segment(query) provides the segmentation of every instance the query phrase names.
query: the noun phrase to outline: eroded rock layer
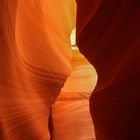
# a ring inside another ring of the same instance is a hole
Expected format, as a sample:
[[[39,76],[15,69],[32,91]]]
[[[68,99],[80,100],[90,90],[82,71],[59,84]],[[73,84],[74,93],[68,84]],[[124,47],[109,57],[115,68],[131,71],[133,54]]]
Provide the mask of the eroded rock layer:
[[[42,0],[44,1],[36,0],[0,0],[0,140],[49,140],[50,136],[48,128],[48,119],[51,105],[53,104],[57,96],[58,96],[63,85],[71,71],[71,67],[70,63],[71,59],[70,34],[75,25],[75,2],[72,0],[68,0],[65,4],[64,0],[54,1]]]

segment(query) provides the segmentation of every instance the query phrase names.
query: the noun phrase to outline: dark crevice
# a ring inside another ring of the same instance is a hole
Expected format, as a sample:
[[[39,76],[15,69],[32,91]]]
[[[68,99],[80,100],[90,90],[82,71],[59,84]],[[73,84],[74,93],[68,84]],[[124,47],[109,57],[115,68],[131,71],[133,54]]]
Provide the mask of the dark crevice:
[[[53,122],[52,113],[52,109],[51,107],[49,116],[48,120],[48,124],[50,135],[50,140],[53,140],[53,135],[54,131]]]

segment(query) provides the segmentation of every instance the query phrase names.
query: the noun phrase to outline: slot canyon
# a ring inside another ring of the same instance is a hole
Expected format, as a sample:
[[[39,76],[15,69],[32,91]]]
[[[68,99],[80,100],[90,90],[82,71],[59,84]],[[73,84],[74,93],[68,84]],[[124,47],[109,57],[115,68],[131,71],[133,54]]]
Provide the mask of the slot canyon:
[[[0,140],[140,140],[140,46],[140,0],[45,0],[0,0]]]

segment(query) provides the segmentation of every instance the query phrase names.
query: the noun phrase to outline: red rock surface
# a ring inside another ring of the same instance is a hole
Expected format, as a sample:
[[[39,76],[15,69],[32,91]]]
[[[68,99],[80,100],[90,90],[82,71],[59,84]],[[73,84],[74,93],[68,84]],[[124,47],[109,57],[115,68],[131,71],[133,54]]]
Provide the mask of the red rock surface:
[[[0,0],[0,140],[54,140],[91,140],[95,139],[95,135],[97,140],[140,140],[140,133],[139,135],[140,126],[140,67],[139,63],[140,59],[140,0],[76,0],[77,4],[77,23],[76,20],[76,4],[74,0],[11,0]],[[70,35],[72,30],[75,26],[76,21],[77,39],[77,45],[87,60],[78,52],[71,52]],[[95,69],[86,61],[88,60],[95,68]],[[90,112],[89,109],[89,96],[90,98]],[[93,122],[95,127],[95,134],[94,132]],[[98,81],[97,79],[96,70],[98,75]],[[92,91],[92,96],[90,97]]]
[[[140,1],[136,0],[94,0],[96,1],[89,0],[85,1],[77,0],[77,5],[78,9],[77,16],[77,44],[80,50],[84,55],[96,69],[98,75],[98,79],[97,84],[90,99],[90,109],[94,124],[97,140],[125,140],[140,139],[140,133],[139,135],[140,125],[140,71],[140,26]]]
[[[50,109],[56,98],[60,93],[62,87],[67,78],[70,74],[71,70],[71,51],[70,36],[71,32],[75,25],[75,5],[74,1],[68,0],[65,4],[63,0],[59,1],[37,0],[0,0],[0,140],[49,140],[50,136],[48,126],[48,120],[50,112]]]
[[[74,49],[72,55],[73,53],[72,62],[72,69],[73,67],[71,74],[68,78],[62,90],[53,107],[53,114],[54,134],[54,139],[59,140],[95,140],[95,134],[93,125],[89,109],[89,98],[94,87],[95,87],[97,79],[97,75],[95,70],[89,63],[85,58],[83,55],[82,56],[78,50],[79,49]]]

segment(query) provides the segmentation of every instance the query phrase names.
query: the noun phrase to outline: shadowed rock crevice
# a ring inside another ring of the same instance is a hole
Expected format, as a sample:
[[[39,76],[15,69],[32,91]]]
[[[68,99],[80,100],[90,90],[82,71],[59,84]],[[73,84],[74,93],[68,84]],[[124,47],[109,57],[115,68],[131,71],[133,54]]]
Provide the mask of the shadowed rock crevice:
[[[140,15],[140,1],[136,0],[99,0],[95,1],[89,0],[85,1],[77,0],[78,13],[77,16],[77,43],[80,50],[88,60],[95,68],[97,72],[98,76],[97,84],[94,90],[90,99],[90,111],[92,116],[96,134],[97,140],[123,140],[140,139],[139,131],[140,125],[140,120],[139,122],[140,114],[140,85],[140,67],[139,63],[140,59]]]

